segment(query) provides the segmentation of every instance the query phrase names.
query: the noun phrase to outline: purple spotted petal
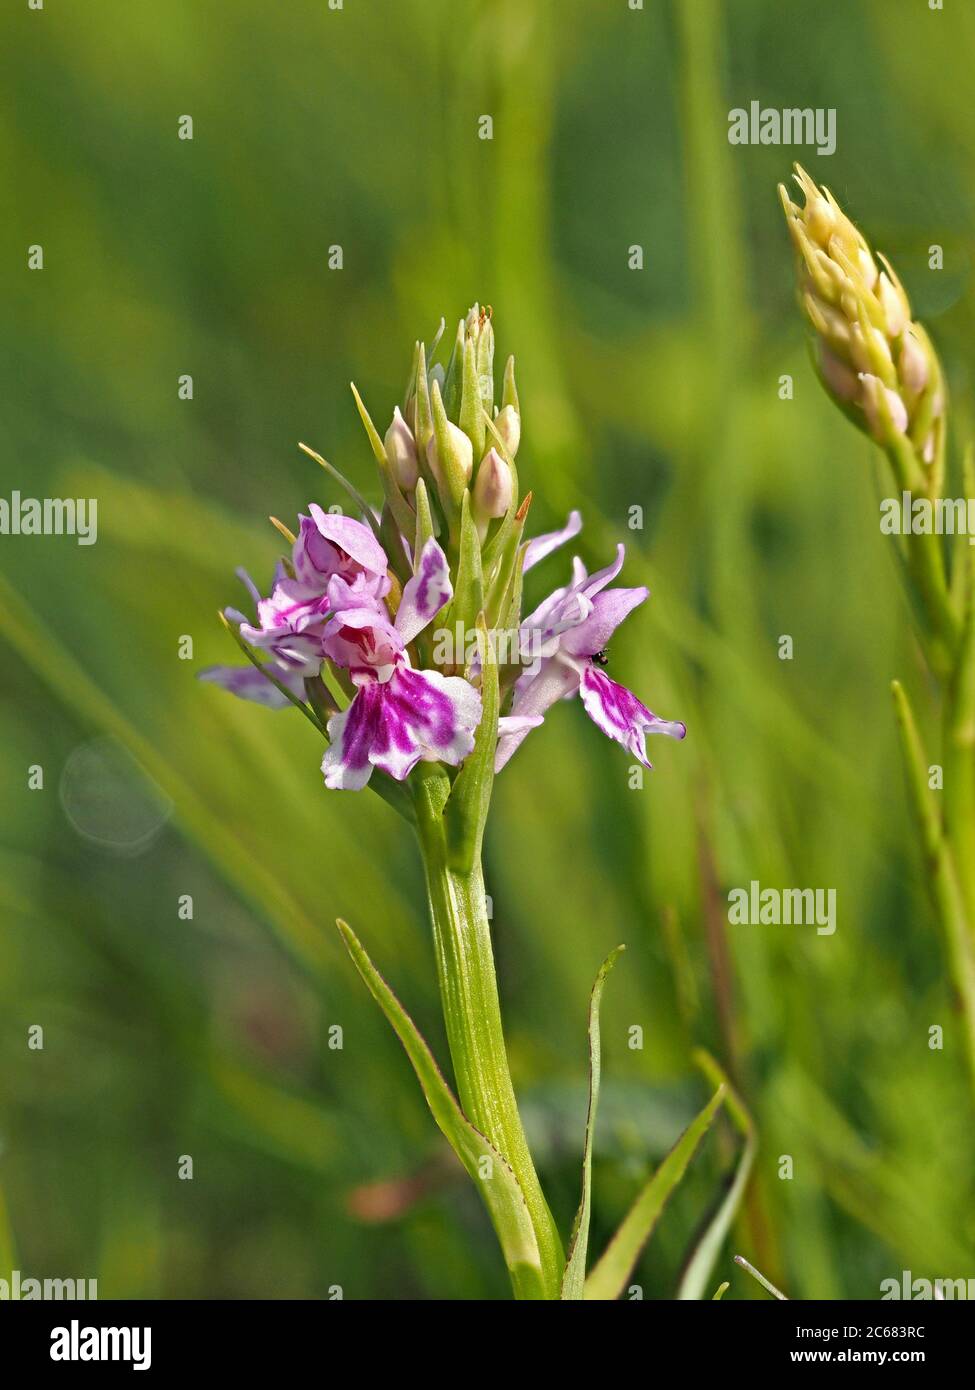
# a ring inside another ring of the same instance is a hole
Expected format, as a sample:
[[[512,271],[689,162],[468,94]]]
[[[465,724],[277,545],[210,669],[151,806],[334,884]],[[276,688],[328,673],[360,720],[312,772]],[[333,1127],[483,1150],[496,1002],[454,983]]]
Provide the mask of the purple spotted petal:
[[[586,711],[602,731],[622,745],[648,768],[653,767],[646,755],[645,734],[661,733],[681,740],[687,731],[683,723],[661,720],[649,710],[626,688],[612,680],[596,667],[589,665],[583,673],[580,693]]]
[[[447,559],[437,541],[430,537],[424,546],[416,573],[405,585],[395,621],[396,628],[405,643],[410,642],[434,617],[452,597],[453,591]]]
[[[268,678],[252,665],[242,667],[214,666],[199,672],[196,678],[219,686],[240,698],[255,702],[269,708],[278,709],[289,707],[290,703]],[[302,678],[275,666],[273,676],[300,698],[304,700],[304,687]]]
[[[468,682],[458,677],[444,677],[433,671],[417,671],[400,664],[387,682],[369,681],[361,685],[349,708],[329,720],[328,730],[331,741],[321,766],[327,787],[357,790],[365,786],[375,766],[402,782],[420,760],[440,760],[456,766],[474,747],[474,733],[481,716],[481,697]]]
[[[582,528],[581,514],[574,509],[569,515],[565,528],[533,538],[525,547],[523,562],[523,569],[526,573],[541,561],[579,533]]]

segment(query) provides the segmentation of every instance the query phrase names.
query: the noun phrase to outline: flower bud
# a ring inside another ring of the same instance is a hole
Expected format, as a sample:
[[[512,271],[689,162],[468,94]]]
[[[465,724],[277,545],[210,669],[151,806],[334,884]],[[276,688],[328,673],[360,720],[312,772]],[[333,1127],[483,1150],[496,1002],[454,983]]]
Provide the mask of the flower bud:
[[[447,421],[446,426],[449,436],[454,465],[461,471],[469,483],[473,470],[473,446],[467,435],[454,422]],[[427,447],[427,458],[432,472],[441,490],[447,487],[446,473],[442,466],[435,434],[430,437]]]
[[[908,424],[908,414],[905,404],[897,392],[885,387],[879,377],[863,372],[861,379],[863,388],[862,403],[872,437],[882,444],[890,441],[892,429],[895,434],[905,434]]]
[[[504,516],[511,504],[513,493],[513,480],[510,467],[493,446],[481,461],[473,488],[472,501],[474,517],[483,541],[490,520]]]
[[[521,436],[521,417],[513,405],[505,405],[498,414],[494,422],[494,427],[501,438],[508,454],[511,459],[516,458]]]
[[[917,396],[922,392],[927,384],[929,373],[929,366],[927,356],[922,345],[912,331],[908,330],[904,335],[898,363],[898,372],[900,379],[910,395]]]
[[[820,372],[824,383],[831,394],[838,400],[846,404],[851,404],[860,398],[861,391],[859,377],[821,342],[818,353]]]
[[[899,337],[910,320],[909,306],[905,301],[903,294],[898,292],[886,272],[881,272],[879,279],[878,296],[884,316],[887,334],[891,339]]]
[[[412,432],[397,406],[391,424],[386,433],[384,441],[386,456],[392,473],[397,483],[403,492],[411,492],[415,489],[418,477],[418,463],[416,447]]]

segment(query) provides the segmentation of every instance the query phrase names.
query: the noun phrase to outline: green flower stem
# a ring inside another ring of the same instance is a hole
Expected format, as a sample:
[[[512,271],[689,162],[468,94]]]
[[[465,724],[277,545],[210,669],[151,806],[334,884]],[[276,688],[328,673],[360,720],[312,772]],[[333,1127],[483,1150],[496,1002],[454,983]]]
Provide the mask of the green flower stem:
[[[450,865],[442,810],[450,786],[441,769],[418,769],[415,791],[417,831],[423,857],[432,919],[437,968],[447,1035],[461,1106],[469,1121],[491,1141],[515,1172],[536,1234],[541,1261],[543,1297],[559,1298],[564,1262],[561,1240],[540,1185],[524,1133],[508,1065],[481,866],[479,855],[469,870],[460,871]]]

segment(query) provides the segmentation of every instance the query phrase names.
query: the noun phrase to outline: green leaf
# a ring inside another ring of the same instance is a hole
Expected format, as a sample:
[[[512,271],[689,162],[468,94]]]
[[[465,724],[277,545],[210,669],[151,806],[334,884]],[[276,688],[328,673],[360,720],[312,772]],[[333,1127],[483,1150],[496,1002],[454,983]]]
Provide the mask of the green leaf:
[[[584,1291],[591,1207],[592,1151],[601,1074],[601,1048],[599,1018],[599,1009],[606,978],[625,946],[620,945],[611,952],[598,971],[591,994],[589,1014],[590,1089],[583,1158],[582,1196],[573,1226],[561,1292],[562,1300],[583,1300]]]
[[[435,1121],[479,1189],[497,1233],[518,1298],[543,1298],[543,1281],[538,1244],[521,1187],[505,1158],[467,1119],[448,1086],[426,1042],[345,921],[336,922],[357,969],[402,1043]]]
[[[681,1181],[702,1139],[709,1129],[726,1095],[726,1089],[722,1084],[717,1090],[710,1101],[684,1132],[640,1193],[603,1255],[586,1280],[584,1296],[586,1300],[615,1300],[622,1292],[639,1256],[668,1200]]]
[[[475,744],[455,780],[444,810],[445,829],[449,864],[454,872],[467,873],[478,860],[493,789],[498,717],[500,704],[497,660],[482,613],[477,620],[478,645],[481,657],[481,686],[482,714],[475,737]]]
[[[704,1228],[685,1265],[676,1296],[678,1300],[702,1300],[716,1261],[739,1208],[753,1167],[757,1146],[757,1136],[749,1113],[717,1062],[707,1053],[700,1051],[694,1057],[713,1085],[725,1085],[727,1112],[744,1139],[744,1144],[730,1184]]]

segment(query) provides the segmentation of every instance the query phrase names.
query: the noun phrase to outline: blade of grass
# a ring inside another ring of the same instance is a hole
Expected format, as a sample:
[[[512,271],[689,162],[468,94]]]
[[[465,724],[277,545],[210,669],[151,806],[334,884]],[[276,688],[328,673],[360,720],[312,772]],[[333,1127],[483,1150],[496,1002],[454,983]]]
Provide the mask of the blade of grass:
[[[585,1300],[615,1300],[621,1293],[668,1200],[681,1181],[692,1159],[726,1097],[726,1088],[722,1083],[705,1107],[690,1124],[664,1159],[639,1195],[604,1253],[585,1281]]]
[[[584,1292],[591,1205],[592,1151],[601,1074],[601,1049],[599,1011],[606,978],[625,946],[620,944],[607,957],[598,971],[591,995],[589,1011],[589,1037],[590,1071],[589,1100],[584,1146],[582,1188],[582,1195],[573,1226],[561,1293],[562,1300],[583,1300]]]
[[[694,1057],[713,1085],[725,1085],[727,1112],[744,1139],[743,1148],[726,1193],[707,1222],[686,1263],[676,1296],[680,1300],[701,1300],[721,1248],[740,1206],[752,1169],[757,1149],[757,1136],[750,1115],[717,1062],[706,1053],[700,1051]]]

